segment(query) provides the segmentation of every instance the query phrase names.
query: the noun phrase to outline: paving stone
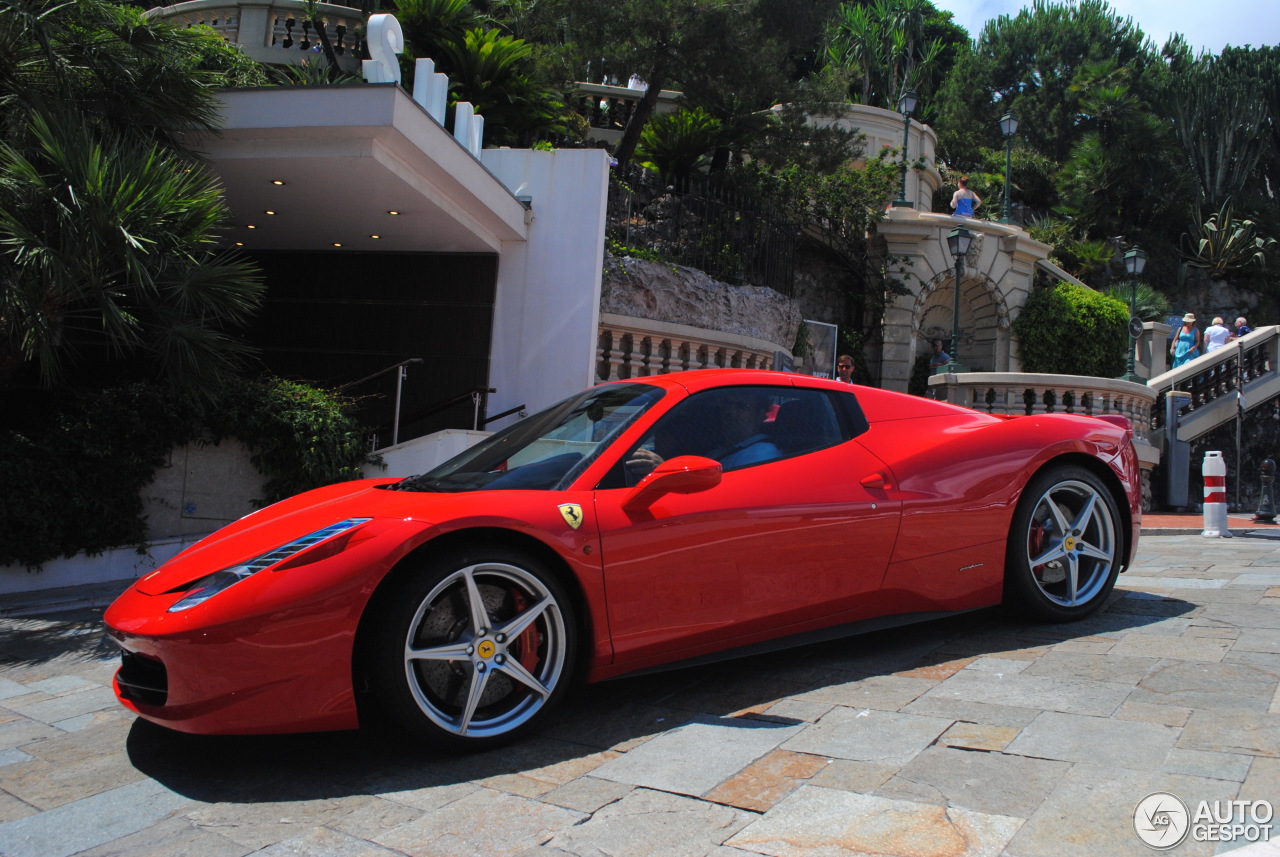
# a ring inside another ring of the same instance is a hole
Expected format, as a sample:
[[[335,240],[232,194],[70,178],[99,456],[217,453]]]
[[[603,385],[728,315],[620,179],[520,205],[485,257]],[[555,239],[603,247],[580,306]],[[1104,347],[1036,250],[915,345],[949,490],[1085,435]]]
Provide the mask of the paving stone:
[[[1280,654],[1280,629],[1245,629],[1232,647],[1233,652],[1249,651],[1276,654]]]
[[[203,829],[253,849],[260,849],[279,841],[299,836],[314,827],[332,824],[354,811],[356,804],[336,798],[303,800],[280,800],[244,803],[219,803],[206,805],[186,814],[192,823]]]
[[[1059,651],[1055,650],[1047,653],[1024,670],[1026,675],[1037,675],[1061,678],[1071,678],[1122,684],[1137,684],[1159,661],[1154,658],[1137,658],[1120,656],[1110,651],[1106,655]]]
[[[382,792],[378,796],[393,802],[412,807],[423,812],[429,812],[459,800],[481,789],[481,787],[471,782],[459,782],[428,786],[415,789],[406,789]]]
[[[57,735],[60,730],[53,726],[23,717],[16,717],[0,724],[0,749],[16,748]]]
[[[1179,661],[1164,661],[1149,672],[1129,698],[1131,702],[1220,710],[1237,709],[1265,712],[1280,682],[1276,672],[1280,663],[1276,663],[1272,670],[1244,664]]]
[[[189,800],[150,780],[140,780],[135,782],[45,811],[38,814],[0,824],[0,853],[10,857],[66,857],[137,832],[189,805]]]
[[[837,759],[833,759],[827,766],[812,777],[809,784],[844,791],[870,793],[890,779],[898,771],[897,767],[877,765],[873,763]]]
[[[888,676],[872,676],[845,683],[815,689],[796,696],[798,701],[835,704],[859,708],[871,708],[889,711],[897,711],[936,685],[935,681],[919,678],[911,678],[892,675]]]
[[[36,808],[0,790],[0,824],[34,815],[40,811]]]
[[[633,786],[589,776],[584,776],[571,781],[544,795],[541,801],[586,813],[593,813],[602,807],[619,800],[633,790]]]
[[[1226,584],[1227,580],[1180,577],[1169,577],[1155,576],[1153,577],[1142,577],[1140,583],[1136,579],[1127,581],[1122,578],[1117,584],[1117,588],[1140,587],[1145,590],[1154,589],[1172,590],[1179,589],[1213,589],[1220,588]]]
[[[378,797],[361,795],[351,800],[354,804],[348,813],[340,817],[329,820],[326,825],[333,829],[361,839],[369,839],[380,832],[398,827],[417,819],[423,814],[422,810],[399,802]]]
[[[900,767],[929,745],[951,725],[952,721],[941,718],[868,709],[860,710],[838,707],[783,745],[782,749],[798,752]]]
[[[1160,636],[1143,633],[1133,633],[1125,636],[1110,653],[1115,656],[1216,662],[1221,660],[1231,647],[1230,641],[1202,638]]]
[[[20,683],[7,678],[0,678],[0,700],[6,700],[25,695],[31,692],[26,685]]]
[[[1273,570],[1265,571],[1249,570],[1237,575],[1230,580],[1230,585],[1262,586],[1267,587],[1280,585],[1280,573]]]
[[[1202,796],[1229,797],[1222,781],[1168,774],[1145,772],[1092,765],[1074,765],[1064,776],[1054,790],[1009,843],[1008,854],[1023,857],[1148,857],[1154,852],[1136,835],[1133,813],[1140,800],[1157,791],[1171,792],[1189,804]],[[1214,854],[1214,844],[1187,840],[1173,852],[1180,856]]]
[[[399,857],[399,853],[379,846],[373,843],[322,827],[317,827],[305,834],[275,844],[255,853],[255,857]]]
[[[798,721],[815,722],[828,712],[834,706],[830,703],[805,701],[793,698],[789,698],[780,701],[769,707],[765,712],[771,716],[782,718],[788,718]]]
[[[1104,759],[1112,766],[1147,771],[1166,757],[1178,738],[1176,729],[1159,724],[1119,720],[1047,711],[1039,715],[1006,749],[1007,753],[1046,759],[1083,763]]]
[[[1280,757],[1280,718],[1270,714],[1244,711],[1220,712],[1208,710],[1199,710],[1192,713],[1177,744],[1180,748],[1244,754],[1257,756]]]
[[[619,757],[605,763],[595,770],[594,775],[604,779],[696,796],[702,795],[795,735],[805,727],[793,725],[783,725],[755,719],[738,718],[712,720],[690,723],[670,731]]]
[[[122,746],[123,740],[117,745],[110,743],[118,739],[110,733],[100,728],[77,733],[62,733],[47,740],[24,745],[23,750],[32,756],[31,761],[0,767],[0,788],[42,810],[48,810],[118,788],[123,785],[144,779],[144,775],[135,768],[124,753],[103,753],[102,746]],[[70,752],[65,745],[74,743],[74,752]]]
[[[939,661],[934,657],[926,657],[925,663],[914,666],[910,669],[893,674],[901,677],[926,679],[935,682],[940,681],[952,675],[972,662],[974,657],[953,658]]]
[[[774,750],[707,794],[705,798],[710,801],[762,813],[828,766],[833,760],[819,756]]]
[[[998,675],[1021,673],[1038,660],[1018,659],[990,657],[981,657],[973,660],[965,669],[972,671],[994,673]]]
[[[106,709],[117,709],[119,705],[112,690],[108,688],[91,686],[84,690],[52,696],[36,694],[7,701],[6,707],[32,719],[47,723],[53,723],[81,715]]]
[[[1179,727],[1185,724],[1192,710],[1184,707],[1136,702],[1127,700],[1114,715],[1115,719],[1156,723]]]
[[[1039,708],[1022,707],[925,696],[915,701],[903,709],[903,713],[910,713],[994,726],[1001,726],[1021,728],[1031,722],[1039,712]]]
[[[1088,637],[1080,639],[1066,640],[1054,646],[1051,653],[1064,652],[1090,654],[1104,654],[1114,647],[1116,640],[1103,637]]]
[[[1229,625],[1245,628],[1266,629],[1280,629],[1280,614],[1269,606],[1234,604],[1211,604],[1205,608],[1202,614],[1204,618],[1217,620]]]
[[[1023,820],[986,814],[957,807],[950,808],[808,786],[800,789],[728,841],[730,846],[777,857],[798,857],[802,855],[863,854],[920,857],[951,854],[955,857],[998,857]]]
[[[1124,700],[1131,691],[1131,687],[1103,682],[1035,675],[983,673],[965,669],[943,682],[927,693],[923,698],[952,699],[1058,711],[1070,713],[1109,716]]]
[[[245,846],[196,827],[186,817],[179,816],[169,818],[133,833],[80,853],[75,857],[193,857],[241,857],[251,852]]]
[[[755,819],[757,815],[742,810],[642,788],[601,809],[583,824],[558,832],[548,843],[550,847],[581,855],[608,855],[612,857],[647,857],[658,854],[674,857],[701,857],[712,847],[720,845]]]
[[[1019,734],[1020,729],[1012,727],[1002,727],[971,723],[956,722],[938,740],[939,745],[971,750],[992,751],[1002,751]]]
[[[998,752],[974,752],[948,747],[930,747],[923,751],[897,774],[874,792],[877,796],[916,801],[943,806],[956,806],[991,814],[1024,818],[1030,816],[1053,789],[1070,766],[1068,762],[1034,758]]]
[[[1183,774],[1200,777],[1242,782],[1247,775],[1254,757],[1246,755],[1174,748],[1166,757],[1162,770],[1172,773]]]
[[[490,857],[519,854],[531,844],[545,842],[561,829],[578,824],[587,818],[587,814],[487,789],[480,789],[397,828],[370,837],[372,841],[387,848],[420,857],[455,857],[459,855],[484,855]]]

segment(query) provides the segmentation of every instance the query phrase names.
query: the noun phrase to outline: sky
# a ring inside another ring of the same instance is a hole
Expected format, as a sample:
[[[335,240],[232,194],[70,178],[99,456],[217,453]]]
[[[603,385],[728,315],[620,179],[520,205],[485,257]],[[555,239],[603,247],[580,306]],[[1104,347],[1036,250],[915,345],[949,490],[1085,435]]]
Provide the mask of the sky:
[[[1109,5],[1117,14],[1131,18],[1159,48],[1172,33],[1182,33],[1194,50],[1205,50],[1218,55],[1226,45],[1257,47],[1280,44],[1280,4],[1275,0],[1140,0],[1110,0]],[[1015,15],[1023,8],[1031,5],[1029,0],[932,0],[937,8],[953,12],[955,22],[966,29],[973,39],[978,37],[986,21],[1002,14]]]

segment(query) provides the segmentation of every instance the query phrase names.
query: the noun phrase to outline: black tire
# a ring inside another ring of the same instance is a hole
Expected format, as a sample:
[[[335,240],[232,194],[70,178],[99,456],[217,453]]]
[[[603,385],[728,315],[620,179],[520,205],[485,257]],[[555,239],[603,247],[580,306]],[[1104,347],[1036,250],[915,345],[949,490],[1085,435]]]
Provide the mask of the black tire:
[[[1043,621],[1060,622],[1077,620],[1092,614],[1103,605],[1114,586],[1122,560],[1123,535],[1120,515],[1112,494],[1097,476],[1082,467],[1060,464],[1036,475],[1025,489],[1014,516],[1008,540],[1004,599]]]
[[[501,548],[476,548],[436,557],[417,573],[405,574],[375,607],[367,663],[372,689],[388,713],[414,735],[436,747],[452,751],[474,751],[500,745],[538,728],[563,698],[574,676],[577,630],[572,605],[559,581],[542,563],[518,552]]]

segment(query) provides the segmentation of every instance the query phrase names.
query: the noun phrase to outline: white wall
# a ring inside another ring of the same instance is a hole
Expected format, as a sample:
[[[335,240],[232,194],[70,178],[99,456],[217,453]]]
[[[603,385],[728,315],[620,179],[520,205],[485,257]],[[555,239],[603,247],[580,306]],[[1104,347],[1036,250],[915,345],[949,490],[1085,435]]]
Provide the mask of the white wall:
[[[482,163],[518,197],[531,197],[527,242],[505,242],[499,260],[490,371],[491,386],[498,391],[489,398],[488,411],[491,415],[524,404],[531,413],[594,383],[609,167],[606,153],[600,149],[542,151],[486,148],[482,153]],[[490,431],[508,425],[515,416],[488,424]]]

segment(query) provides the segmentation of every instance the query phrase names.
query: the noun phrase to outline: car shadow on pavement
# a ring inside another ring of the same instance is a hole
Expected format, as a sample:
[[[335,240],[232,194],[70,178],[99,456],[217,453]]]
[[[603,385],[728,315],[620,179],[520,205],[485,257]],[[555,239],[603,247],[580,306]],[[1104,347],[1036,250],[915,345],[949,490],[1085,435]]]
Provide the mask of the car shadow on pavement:
[[[1061,642],[1147,626],[1179,617],[1196,606],[1178,599],[1116,591],[1102,611],[1080,622],[1048,625],[1025,622],[1001,608],[991,608],[881,631],[733,660],[608,681],[575,689],[547,730],[494,750],[466,755],[448,755],[419,744],[396,725],[374,715],[358,731],[288,735],[217,737],[186,735],[137,719],[128,734],[125,750],[136,769],[181,795],[200,801],[244,803],[292,801],[427,790],[514,776],[528,777],[532,788],[556,782],[563,769],[581,770],[692,721],[746,719],[761,727],[800,725],[805,700],[828,698],[870,678],[898,676],[940,679],[979,658],[1026,657]]]

